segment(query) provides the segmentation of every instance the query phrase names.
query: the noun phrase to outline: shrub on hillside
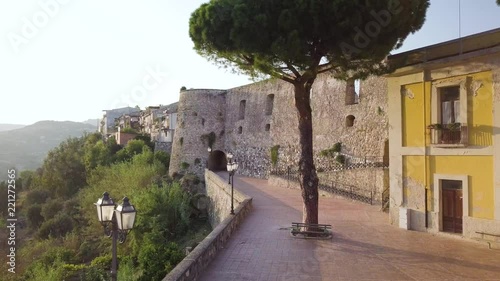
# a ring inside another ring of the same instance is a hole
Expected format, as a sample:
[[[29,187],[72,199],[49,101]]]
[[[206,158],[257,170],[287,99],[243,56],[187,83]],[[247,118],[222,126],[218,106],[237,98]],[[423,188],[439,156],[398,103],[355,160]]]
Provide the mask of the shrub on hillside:
[[[46,190],[36,189],[28,192],[24,201],[24,206],[29,206],[37,204],[41,204],[45,203],[50,196],[50,193]]]
[[[43,216],[44,220],[48,220],[54,217],[60,212],[63,210],[63,204],[58,200],[49,200],[49,201],[42,205],[41,215]]]
[[[170,154],[166,153],[168,152],[160,151],[156,151],[154,154],[154,159],[166,167],[167,171],[168,170],[170,162]]]
[[[37,204],[33,205],[27,205],[29,206],[26,211],[26,215],[28,223],[29,226],[34,229],[38,228],[44,221],[44,217],[41,215],[42,207],[41,205]]]
[[[139,280],[140,281],[161,280],[184,258],[184,254],[177,244],[170,242],[163,238],[161,234],[154,232],[147,235],[138,256],[138,261],[143,273]]]
[[[62,237],[73,230],[73,226],[74,226],[72,218],[66,214],[60,214],[44,222],[40,227],[36,235],[41,239],[46,239],[50,237]]]

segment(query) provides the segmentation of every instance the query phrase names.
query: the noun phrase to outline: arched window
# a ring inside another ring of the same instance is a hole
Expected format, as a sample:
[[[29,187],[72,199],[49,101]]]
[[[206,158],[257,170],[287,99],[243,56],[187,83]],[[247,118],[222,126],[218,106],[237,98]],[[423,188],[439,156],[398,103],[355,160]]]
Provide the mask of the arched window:
[[[242,120],[245,118],[245,112],[246,104],[246,100],[242,100],[240,101],[239,114],[239,119]]]
[[[350,79],[346,81],[346,87],[345,104],[348,105],[358,104],[359,103],[360,91],[360,80],[358,79]]]
[[[276,95],[272,94],[270,94],[267,96],[266,109],[266,115],[271,115],[273,110],[274,96]]]
[[[242,134],[242,126],[239,126],[238,129],[238,134]]]
[[[270,124],[266,124],[265,129],[265,131],[270,131]]]
[[[352,127],[354,125],[355,117],[352,115],[348,115],[346,118],[346,127]]]

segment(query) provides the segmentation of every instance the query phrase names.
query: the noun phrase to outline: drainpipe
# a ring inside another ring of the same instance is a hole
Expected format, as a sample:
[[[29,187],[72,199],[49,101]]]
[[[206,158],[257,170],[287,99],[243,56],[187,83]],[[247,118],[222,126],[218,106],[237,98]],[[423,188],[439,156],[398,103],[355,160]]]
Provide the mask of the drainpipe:
[[[427,182],[428,184],[427,173],[427,137],[426,114],[426,110],[427,106],[426,99],[427,94],[426,91],[426,82],[431,80],[430,79],[430,75],[429,71],[424,69],[423,90],[424,96],[424,110],[423,119],[424,129],[423,127],[424,133],[424,192],[425,190],[424,201],[425,199],[424,206],[425,228],[428,229],[428,187]],[[432,97],[431,96],[429,102],[433,101],[432,100]],[[429,94],[432,94],[432,90],[431,93]],[[431,109],[432,111],[432,106]]]

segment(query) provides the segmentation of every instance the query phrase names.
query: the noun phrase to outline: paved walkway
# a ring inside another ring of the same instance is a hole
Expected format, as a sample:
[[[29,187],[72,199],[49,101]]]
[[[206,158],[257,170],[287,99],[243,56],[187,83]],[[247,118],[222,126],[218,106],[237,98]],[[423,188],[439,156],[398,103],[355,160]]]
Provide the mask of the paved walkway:
[[[332,224],[334,237],[330,240],[299,239],[291,237],[288,230],[281,229],[291,227],[291,222],[302,221],[302,204],[300,191],[269,186],[266,180],[238,177],[235,182],[236,187],[253,198],[253,209],[239,228],[230,239],[225,249],[221,250],[214,261],[210,264],[201,280],[206,281],[252,281],[267,280],[271,281],[362,280],[482,280],[500,280],[500,250],[489,250],[486,246],[461,239],[437,236],[426,233],[402,230],[388,224],[388,215],[378,211],[379,207],[335,198],[320,198],[320,210],[319,223]]]

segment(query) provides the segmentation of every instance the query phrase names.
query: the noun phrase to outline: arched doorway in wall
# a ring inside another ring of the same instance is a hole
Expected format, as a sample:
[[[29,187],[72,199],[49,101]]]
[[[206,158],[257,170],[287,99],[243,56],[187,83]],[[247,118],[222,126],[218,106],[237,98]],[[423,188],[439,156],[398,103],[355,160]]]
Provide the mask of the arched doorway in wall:
[[[215,172],[218,171],[227,171],[227,162],[225,153],[219,150],[215,150],[210,153],[208,161],[208,169]]]

